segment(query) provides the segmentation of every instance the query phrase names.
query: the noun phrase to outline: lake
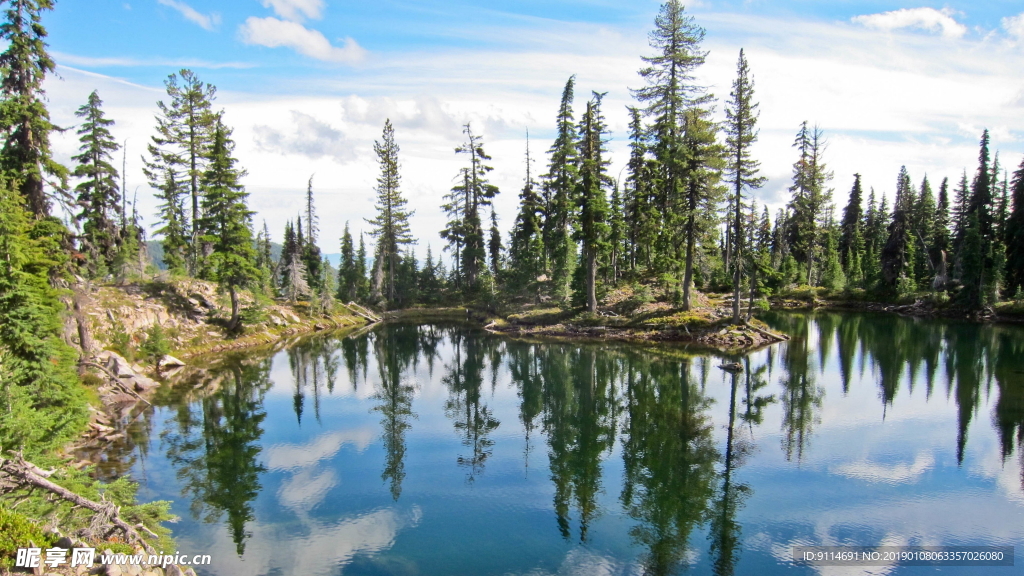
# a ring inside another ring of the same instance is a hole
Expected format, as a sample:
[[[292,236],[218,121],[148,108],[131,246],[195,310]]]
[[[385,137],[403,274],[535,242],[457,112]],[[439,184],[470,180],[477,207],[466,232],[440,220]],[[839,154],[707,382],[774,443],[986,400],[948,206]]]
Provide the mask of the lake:
[[[141,499],[171,499],[181,520],[172,526],[181,553],[211,555],[214,563],[200,575],[375,575],[836,574],[923,574],[937,568],[884,565],[863,568],[793,564],[793,546],[1012,546],[1024,554],[1024,327],[870,315],[864,313],[771,313],[762,319],[793,339],[746,355],[727,356],[675,347],[652,349],[608,343],[515,340],[463,325],[385,324],[363,334],[310,337],[280,351],[223,356],[159,391],[153,407],[132,425],[129,441],[114,448],[98,471],[106,476],[127,471],[141,483]],[[943,574],[1014,574],[1020,567],[942,567]],[[720,369],[722,362],[740,362],[740,372]]]

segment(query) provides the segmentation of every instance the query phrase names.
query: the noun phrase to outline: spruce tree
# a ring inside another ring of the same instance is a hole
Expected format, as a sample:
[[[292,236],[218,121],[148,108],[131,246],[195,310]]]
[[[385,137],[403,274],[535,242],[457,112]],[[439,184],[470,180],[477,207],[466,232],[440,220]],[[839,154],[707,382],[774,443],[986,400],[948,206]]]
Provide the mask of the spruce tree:
[[[504,247],[501,240],[500,231],[498,227],[497,216],[492,204],[491,209],[491,226],[489,231],[488,252],[491,274],[497,279],[501,270],[501,254]]]
[[[900,294],[905,291],[904,287],[913,287],[913,251],[912,220],[914,207],[912,185],[905,166],[903,166],[898,177],[897,188],[892,219],[888,229],[888,237],[880,255],[881,277],[885,287],[891,293]]]
[[[307,282],[318,294],[322,292],[323,286],[323,275],[322,256],[317,241],[319,231],[318,220],[316,215],[312,184],[314,175],[311,175],[308,182],[306,196],[305,209],[306,225],[301,256],[307,272]]]
[[[609,213],[605,189],[612,181],[605,171],[609,162],[605,157],[605,135],[607,130],[600,106],[603,95],[595,92],[587,107],[579,126],[580,136],[578,157],[580,158],[579,179],[575,195],[579,212],[579,224],[576,238],[581,242],[585,267],[585,278],[586,304],[588,312],[597,312],[597,277],[598,259],[608,247]]]
[[[350,302],[356,300],[359,286],[359,273],[356,261],[356,254],[353,239],[349,229],[349,222],[346,221],[341,242],[340,262],[338,272],[338,299],[343,302]]]
[[[201,241],[210,246],[212,250],[203,266],[211,272],[210,276],[215,280],[229,293],[231,302],[231,317],[228,323],[228,329],[234,331],[240,329],[240,315],[238,291],[258,282],[260,278],[260,272],[255,263],[257,257],[251,228],[253,212],[249,210],[246,201],[248,195],[239,181],[246,173],[236,166],[237,161],[232,155],[234,143],[231,139],[231,131],[218,115],[214,122],[212,140],[209,147],[207,168],[202,175],[201,181],[204,191],[201,218],[197,226],[201,233]]]
[[[536,184],[532,177],[532,162],[529,150],[529,141],[527,136],[526,163],[526,173],[524,185],[519,197],[519,208],[511,234],[509,250],[509,257],[512,273],[512,286],[532,291],[537,283],[537,279],[544,271],[544,253],[543,230],[544,206]]]
[[[375,269],[372,289],[373,299],[386,298],[389,303],[395,302],[398,296],[396,289],[396,276],[401,259],[400,247],[415,242],[410,234],[409,219],[414,213],[406,209],[407,202],[400,192],[400,165],[398,159],[399,147],[394,138],[394,130],[388,118],[385,123],[381,140],[374,143],[374,149],[380,168],[376,189],[377,197],[376,206],[377,216],[366,221],[373,226],[371,234],[377,241]]]
[[[849,272],[851,267],[851,260],[857,256],[857,252],[862,249],[863,235],[862,229],[864,213],[861,203],[864,192],[860,187],[860,174],[853,174],[853,187],[850,191],[850,199],[843,210],[843,220],[840,224],[839,250],[840,258],[843,263],[843,269]]]
[[[84,120],[77,131],[80,138],[80,154],[72,157],[78,164],[72,174],[82,180],[76,185],[77,203],[80,209],[74,219],[82,224],[82,248],[90,257],[87,268],[92,275],[111,266],[121,240],[118,222],[120,199],[118,183],[118,173],[111,163],[112,153],[120,148],[110,133],[109,127],[115,123],[105,117],[101,108],[102,104],[97,92],[93,91],[85,104],[76,111],[76,116]]]
[[[189,241],[188,234],[188,220],[185,206],[186,190],[181,186],[173,167],[168,165],[162,167],[162,174],[150,173],[150,179],[152,183],[159,176],[156,198],[162,202],[158,207],[158,221],[155,233],[162,236],[163,260],[166,267],[172,275],[186,274],[187,250]]]
[[[934,235],[933,227],[935,223],[936,202],[928,177],[924,176],[917,199],[917,203],[913,210],[911,241],[916,247],[914,254],[914,275],[921,284],[928,278],[934,278],[937,264],[931,257],[933,249],[930,243]],[[933,283],[929,279],[929,284]]]
[[[485,234],[480,213],[483,208],[491,205],[493,197],[499,192],[498,188],[487,181],[487,175],[493,168],[485,164],[492,158],[484,151],[481,137],[473,133],[471,125],[467,123],[462,131],[466,136],[466,141],[454,150],[458,154],[466,154],[469,158],[469,166],[461,170],[462,181],[460,185],[453,189],[450,199],[449,214],[454,217],[441,236],[458,243],[459,268],[465,283],[463,289],[470,293],[476,289],[481,274],[487,266],[487,256],[488,244]]]
[[[0,445],[5,450],[21,450],[30,459],[48,449],[58,448],[79,432],[87,417],[86,404],[74,369],[75,353],[63,340],[61,315],[63,306],[50,282],[51,270],[60,265],[61,246],[67,230],[53,218],[38,219],[25,207],[30,205],[22,190],[15,190],[7,179],[0,177],[0,320],[0,433]]]
[[[66,187],[67,169],[53,158],[50,143],[50,133],[59,129],[50,120],[42,85],[47,74],[55,72],[55,63],[48,54],[45,40],[47,33],[41,22],[42,13],[53,8],[53,0],[8,0],[4,21],[0,26],[0,39],[8,43],[0,56],[0,130],[4,138],[3,152],[0,156],[0,166],[15,182],[30,212],[37,218],[48,217],[50,204],[45,188],[47,176],[56,178],[56,191],[63,194]]]
[[[1006,245],[1007,249],[1006,266],[1005,296],[1019,300],[1024,292],[1024,159],[1012,176],[1012,204],[1006,226]]]
[[[821,131],[817,126],[809,128],[806,121],[803,122],[793,145],[801,155],[793,167],[793,185],[789,188],[793,195],[790,205],[792,217],[788,231],[788,242],[797,261],[803,264],[806,270],[807,284],[814,285],[814,270],[822,238],[818,235],[822,227],[824,214],[831,201],[832,190],[826,187],[833,174],[826,169],[822,156],[826,144]]]
[[[630,120],[629,127],[630,156],[627,165],[627,175],[623,188],[623,200],[628,230],[627,234],[630,247],[629,261],[631,270],[639,266],[650,268],[653,264],[653,254],[662,221],[661,217],[662,213],[658,208],[654,195],[654,175],[656,162],[648,156],[650,146],[648,132],[643,125],[641,109],[634,107],[629,107]]]
[[[576,248],[571,238],[572,230],[575,224],[574,201],[573,195],[578,177],[578,168],[574,118],[572,105],[574,98],[575,76],[571,76],[566,83],[562,93],[556,121],[556,138],[549,150],[550,156],[547,173],[542,176],[545,201],[545,215],[543,231],[547,266],[551,280],[551,296],[562,305],[568,303],[571,297],[571,282],[576,266]]]
[[[758,133],[756,126],[759,115],[757,102],[753,102],[754,86],[743,50],[741,48],[737,65],[737,72],[726,108],[726,120],[724,128],[726,136],[726,180],[731,186],[733,195],[732,206],[732,250],[734,299],[733,304],[733,323],[740,323],[740,294],[741,276],[745,254],[743,221],[743,192],[745,188],[754,189],[762,187],[767,179],[758,175],[760,162],[752,158],[750,149],[757,140]]]
[[[188,220],[191,224],[189,235],[187,266],[190,273],[195,274],[200,269],[201,249],[199,242],[200,203],[202,194],[201,179],[206,169],[208,151],[212,142],[214,129],[219,115],[213,112],[212,106],[216,90],[211,84],[203,84],[191,70],[183,69],[176,74],[171,74],[165,82],[166,93],[170,99],[169,105],[158,100],[159,113],[156,117],[156,132],[147,148],[149,157],[145,165],[152,187],[159,187],[159,180],[154,180],[153,174],[162,174],[168,167],[180,173],[191,202],[191,212]]]

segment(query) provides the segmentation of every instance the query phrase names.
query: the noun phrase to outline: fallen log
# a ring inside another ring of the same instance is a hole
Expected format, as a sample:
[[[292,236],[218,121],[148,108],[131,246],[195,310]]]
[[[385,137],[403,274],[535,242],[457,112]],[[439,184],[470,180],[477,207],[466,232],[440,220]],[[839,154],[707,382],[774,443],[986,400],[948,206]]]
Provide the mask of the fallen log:
[[[156,550],[144,540],[137,530],[120,517],[120,509],[111,501],[96,502],[75,493],[49,480],[42,473],[46,473],[33,464],[24,460],[21,454],[16,454],[15,458],[0,460],[0,482],[6,487],[14,485],[24,488],[39,488],[75,505],[92,511],[96,514],[89,529],[90,536],[98,536],[105,539],[113,530],[106,527],[111,525],[122,532],[127,541],[141,545],[150,554],[155,554]]]

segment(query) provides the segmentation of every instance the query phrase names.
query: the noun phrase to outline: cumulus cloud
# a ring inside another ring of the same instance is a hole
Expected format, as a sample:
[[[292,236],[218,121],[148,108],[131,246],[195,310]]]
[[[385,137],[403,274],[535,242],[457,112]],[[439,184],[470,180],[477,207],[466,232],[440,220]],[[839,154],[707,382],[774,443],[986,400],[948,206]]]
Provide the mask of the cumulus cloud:
[[[351,38],[344,38],[344,46],[336,47],[319,31],[309,29],[298,23],[271,17],[260,18],[250,17],[239,27],[239,35],[244,43],[274,48],[279,47],[289,47],[306,56],[327,62],[354,63],[359,62],[365,55],[365,50]]]
[[[316,19],[320,18],[325,5],[324,0],[261,0],[264,7],[270,8],[279,16],[284,19],[299,22],[305,18]]]
[[[958,38],[963,36],[968,29],[952,17],[952,11],[948,9],[938,10],[928,7],[921,8],[903,9],[874,14],[855,16],[852,21],[870,28],[889,31],[907,28],[915,28],[935,32],[940,32],[945,38]]]
[[[1020,41],[1024,41],[1024,12],[1015,16],[1002,18],[1001,22],[1002,26],[1009,35]]]
[[[213,30],[220,22],[220,16],[214,13],[207,15],[199,12],[184,2],[176,0],[158,0],[159,4],[172,8],[182,14],[188,20],[207,30]]]
[[[313,116],[292,109],[292,132],[288,132],[263,125],[254,126],[254,131],[257,146],[264,151],[303,155],[312,159],[327,157],[341,163],[355,159],[355,145],[346,139],[345,135],[339,130]]]

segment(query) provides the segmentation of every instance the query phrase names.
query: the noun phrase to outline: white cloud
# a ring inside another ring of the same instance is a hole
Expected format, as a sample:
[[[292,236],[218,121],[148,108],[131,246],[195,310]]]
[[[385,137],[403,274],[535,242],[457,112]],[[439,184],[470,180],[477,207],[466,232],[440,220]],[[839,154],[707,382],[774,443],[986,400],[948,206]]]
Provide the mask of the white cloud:
[[[152,58],[144,59],[128,57],[94,57],[69,54],[51,50],[51,54],[59,64],[89,67],[142,67],[147,66],[181,68],[197,68],[212,69],[231,68],[238,69],[255,68],[257,64],[240,62],[212,62],[194,59],[178,59]]]
[[[282,46],[291,48],[302,54],[322,61],[346,63],[352,64],[361,61],[365,55],[365,50],[351,38],[345,38],[343,47],[333,46],[321,32],[309,29],[298,23],[271,17],[262,18],[250,17],[238,28],[242,41],[248,44],[259,45],[273,48]]]
[[[1024,11],[1023,13],[1010,17],[1006,17],[1001,20],[1001,24],[1008,34],[1020,41],[1024,41]]]
[[[960,38],[966,33],[967,28],[955,20],[948,9],[938,10],[928,7],[920,8],[902,9],[881,13],[856,16],[851,20],[867,27],[888,31],[906,28],[916,28],[940,33],[947,38]]]
[[[254,126],[256,144],[262,150],[284,154],[299,154],[315,160],[324,157],[330,158],[340,163],[344,163],[355,158],[354,144],[347,140],[343,132],[309,114],[292,109],[292,123],[291,130],[280,130],[263,124]]]
[[[284,19],[299,22],[307,17],[311,19],[317,19],[321,18],[323,9],[325,5],[324,0],[261,0],[264,7],[272,8],[277,15]]]
[[[213,30],[220,22],[220,15],[213,13],[208,15],[200,13],[186,3],[176,0],[157,0],[160,4],[174,9],[181,13],[186,19],[193,22],[206,30]]]

